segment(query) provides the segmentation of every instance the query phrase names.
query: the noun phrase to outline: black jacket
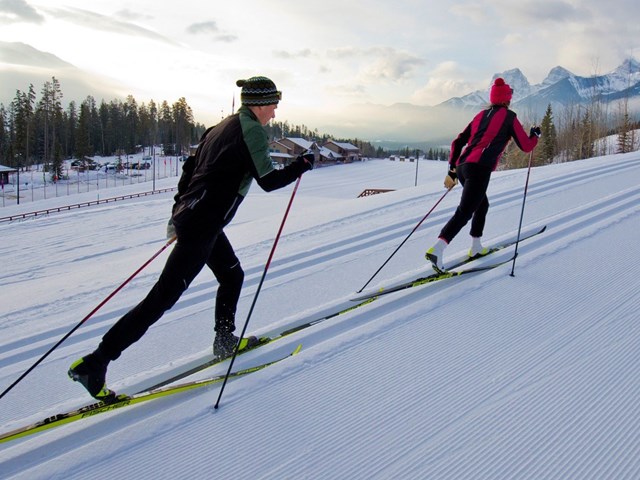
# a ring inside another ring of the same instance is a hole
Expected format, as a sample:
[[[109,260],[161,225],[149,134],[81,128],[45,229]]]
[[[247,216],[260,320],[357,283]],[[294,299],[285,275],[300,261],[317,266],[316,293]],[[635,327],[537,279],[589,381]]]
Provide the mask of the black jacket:
[[[228,117],[219,124],[207,130],[202,138],[195,155],[188,158],[185,162],[174,205],[172,219],[178,233],[189,231],[219,230],[231,221],[239,205],[248,192],[253,179],[266,191],[270,191],[281,188],[295,181],[306,169],[304,162],[295,162],[281,170],[274,169],[269,155],[267,134],[251,110],[243,106],[237,113]]]

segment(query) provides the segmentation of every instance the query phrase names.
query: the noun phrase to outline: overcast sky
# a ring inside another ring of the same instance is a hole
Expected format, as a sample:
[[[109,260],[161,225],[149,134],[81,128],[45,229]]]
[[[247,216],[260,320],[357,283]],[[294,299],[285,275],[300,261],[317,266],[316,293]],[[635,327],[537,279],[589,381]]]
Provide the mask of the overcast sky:
[[[478,1],[404,0],[321,1],[279,0],[206,1],[187,0],[58,0],[54,1],[0,0],[0,71],[3,95],[0,101],[7,106],[18,89],[26,91],[31,82],[39,95],[43,78],[59,77],[66,101],[82,101],[86,93],[75,95],[76,81],[94,88],[97,101],[131,94],[140,102],[187,99],[198,121],[209,124],[230,113],[234,94],[237,108],[240,99],[235,80],[258,74],[270,76],[285,94],[276,118],[315,127],[322,116],[356,103],[432,105],[488,86],[492,75],[518,66],[533,85],[542,81],[552,67],[560,65],[577,74],[586,76],[610,72],[629,56],[640,58],[640,4],[635,0],[508,0]]]

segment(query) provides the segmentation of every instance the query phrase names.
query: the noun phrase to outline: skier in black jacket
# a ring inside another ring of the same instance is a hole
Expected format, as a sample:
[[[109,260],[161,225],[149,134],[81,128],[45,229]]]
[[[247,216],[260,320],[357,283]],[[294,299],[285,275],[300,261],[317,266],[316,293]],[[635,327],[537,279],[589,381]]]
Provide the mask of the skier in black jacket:
[[[232,333],[235,329],[235,312],[244,278],[244,272],[223,229],[231,221],[254,179],[263,190],[270,191],[281,188],[293,182],[306,171],[313,168],[315,154],[306,152],[282,170],[274,169],[269,155],[267,135],[263,128],[274,116],[281,94],[270,79],[260,76],[237,81],[237,86],[242,87],[241,96],[242,105],[239,111],[205,132],[195,154],[185,162],[168,228],[168,237],[177,236],[177,241],[158,280],[144,299],[126,314],[105,334],[96,351],[72,363],[68,373],[73,380],[81,382],[94,398],[110,401],[116,394],[106,386],[106,374],[108,363],[117,359],[124,350],[143,336],[147,329],[175,304],[192,281],[205,265],[211,269],[219,283],[215,307],[215,325],[214,356],[220,359],[230,356],[240,341],[239,349],[251,348],[258,343],[257,337],[239,338]]]

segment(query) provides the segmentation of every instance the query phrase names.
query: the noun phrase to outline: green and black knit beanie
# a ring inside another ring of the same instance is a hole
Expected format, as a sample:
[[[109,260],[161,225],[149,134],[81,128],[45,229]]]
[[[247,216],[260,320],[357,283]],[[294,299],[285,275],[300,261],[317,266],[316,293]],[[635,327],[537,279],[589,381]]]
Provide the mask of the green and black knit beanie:
[[[237,80],[236,85],[242,88],[241,93],[241,104],[249,106],[256,106],[276,104],[282,99],[282,93],[278,91],[274,82],[268,78],[263,76],[255,76],[245,80],[243,79]]]

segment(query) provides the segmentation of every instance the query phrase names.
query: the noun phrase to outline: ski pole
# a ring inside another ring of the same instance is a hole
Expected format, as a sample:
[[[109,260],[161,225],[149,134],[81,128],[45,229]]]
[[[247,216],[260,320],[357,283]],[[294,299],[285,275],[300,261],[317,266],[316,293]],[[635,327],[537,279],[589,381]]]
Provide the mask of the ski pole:
[[[361,293],[378,274],[386,265],[391,259],[400,249],[412,235],[420,226],[424,221],[435,209],[453,187],[451,185],[433,206],[406,237],[400,244],[371,277],[369,279],[356,293]]]
[[[518,247],[520,239],[521,231],[523,220],[524,211],[528,188],[531,167],[532,165],[533,154],[533,150],[532,150],[529,157],[528,167],[527,172],[521,211],[517,236],[513,258],[512,268],[510,276],[514,277],[515,264],[518,253]]]
[[[17,379],[7,388],[0,394],[0,399],[22,380],[58,347],[78,329],[83,324],[91,317],[105,304],[138,274],[158,256],[172,243],[176,240],[175,236],[170,239],[149,259],[112,292],[92,310],[73,328],[66,334]]]
[[[240,340],[244,337],[251,317],[264,281],[271,262],[281,234],[290,210],[302,176],[299,176],[296,182],[279,228],[266,263],[260,280],[251,305],[238,342],[232,355],[228,369],[226,373],[216,402],[213,408],[218,409],[221,398],[231,372],[234,363],[237,356],[240,344]]]

